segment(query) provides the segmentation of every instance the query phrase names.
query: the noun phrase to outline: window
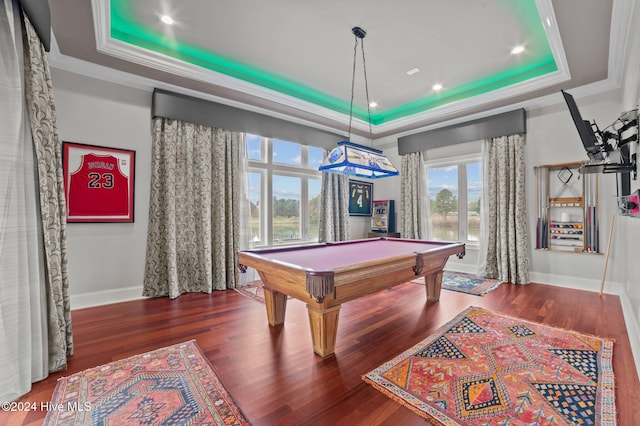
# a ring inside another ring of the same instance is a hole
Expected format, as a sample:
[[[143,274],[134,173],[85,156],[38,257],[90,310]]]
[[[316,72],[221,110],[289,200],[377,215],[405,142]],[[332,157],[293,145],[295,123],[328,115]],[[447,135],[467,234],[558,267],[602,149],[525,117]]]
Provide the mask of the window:
[[[317,241],[318,236],[321,180],[321,173],[317,170],[323,159],[324,149],[312,147],[293,142],[247,134],[245,138],[246,142],[246,154],[248,161],[247,179],[251,209],[251,220],[252,242],[253,246],[266,246]]]
[[[430,204],[432,224],[432,239],[450,241],[478,242],[480,234],[480,206],[482,190],[482,175],[480,158],[474,157],[452,162],[427,165],[428,195]]]

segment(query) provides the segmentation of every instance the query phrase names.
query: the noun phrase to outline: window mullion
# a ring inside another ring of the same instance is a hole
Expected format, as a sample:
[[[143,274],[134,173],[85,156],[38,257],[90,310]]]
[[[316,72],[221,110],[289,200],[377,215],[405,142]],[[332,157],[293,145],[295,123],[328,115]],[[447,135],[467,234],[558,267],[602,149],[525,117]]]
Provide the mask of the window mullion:
[[[309,207],[308,177],[304,176],[301,176],[301,189],[300,212],[300,231],[302,240],[308,240]],[[301,153],[301,159],[303,167],[308,167],[308,146],[302,146]]]
[[[265,193],[265,212],[264,216],[266,235],[266,242],[268,246],[273,246],[273,190],[272,186],[273,176],[272,158],[273,154],[272,140],[268,138],[263,138],[266,154],[266,173],[265,186],[266,184]]]
[[[459,237],[461,241],[467,241],[468,237],[467,222],[467,207],[468,203],[467,198],[467,167],[466,163],[458,163],[458,217]]]

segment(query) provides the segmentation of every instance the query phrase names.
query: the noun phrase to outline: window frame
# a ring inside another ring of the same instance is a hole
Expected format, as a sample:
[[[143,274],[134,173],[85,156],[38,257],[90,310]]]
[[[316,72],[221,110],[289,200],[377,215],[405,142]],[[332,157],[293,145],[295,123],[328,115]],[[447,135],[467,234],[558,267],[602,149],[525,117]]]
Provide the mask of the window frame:
[[[309,145],[298,142],[255,135],[260,137],[261,143],[261,160],[252,160],[247,158],[247,169],[244,173],[261,173],[260,204],[260,242],[253,243],[253,247],[259,248],[278,247],[313,243],[318,241],[317,236],[309,238],[310,218],[309,179],[322,180],[322,173],[309,165]],[[300,239],[284,242],[274,242],[273,221],[273,175],[300,178]],[[295,165],[273,162],[274,139],[299,144],[301,148],[301,165]],[[327,153],[323,151],[324,156]]]
[[[457,156],[424,161],[425,171],[427,174],[427,187],[429,184],[428,175],[429,169],[457,166],[458,174],[458,186],[457,190],[458,206],[458,241],[462,241],[468,246],[475,247],[479,247],[480,240],[469,240],[468,223],[468,186],[467,165],[470,163],[480,163],[482,171],[483,162],[481,153],[474,153]],[[427,192],[428,203],[430,202],[429,195]],[[484,186],[482,190],[482,195],[484,195]],[[430,226],[429,233],[433,232]],[[431,234],[428,238],[432,238]],[[429,218],[430,223],[432,218]]]

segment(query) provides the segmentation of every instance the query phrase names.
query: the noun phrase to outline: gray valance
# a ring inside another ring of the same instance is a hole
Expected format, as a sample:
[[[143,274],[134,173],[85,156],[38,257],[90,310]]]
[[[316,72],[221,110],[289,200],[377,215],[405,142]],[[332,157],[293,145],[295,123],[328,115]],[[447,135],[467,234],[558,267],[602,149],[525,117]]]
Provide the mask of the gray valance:
[[[153,93],[152,112],[152,117],[162,117],[200,124],[211,127],[254,134],[266,137],[276,138],[328,149],[335,147],[336,143],[344,138],[339,135],[273,117],[181,94],[171,92],[156,88]]]
[[[28,17],[46,51],[50,51],[51,31],[51,20],[49,4],[47,0],[20,0],[21,7]]]
[[[399,155],[403,155],[414,152],[456,144],[515,134],[522,134],[526,133],[526,113],[524,109],[519,109],[513,111],[454,125],[402,137],[398,138],[398,151]]]

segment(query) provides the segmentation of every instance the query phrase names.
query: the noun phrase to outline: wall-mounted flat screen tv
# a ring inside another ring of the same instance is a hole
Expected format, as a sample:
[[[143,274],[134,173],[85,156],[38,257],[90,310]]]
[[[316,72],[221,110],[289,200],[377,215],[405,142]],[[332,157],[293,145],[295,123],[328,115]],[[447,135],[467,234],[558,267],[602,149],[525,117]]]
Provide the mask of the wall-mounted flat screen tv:
[[[583,119],[572,95],[564,91],[561,91],[563,95],[585,150],[592,161],[603,161],[606,159],[605,148],[598,140],[589,121]]]

